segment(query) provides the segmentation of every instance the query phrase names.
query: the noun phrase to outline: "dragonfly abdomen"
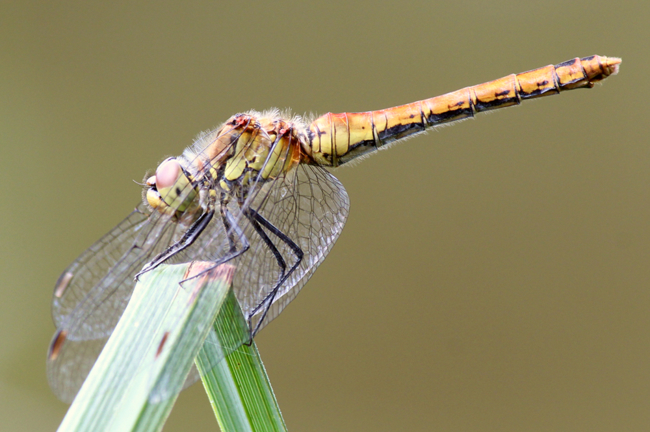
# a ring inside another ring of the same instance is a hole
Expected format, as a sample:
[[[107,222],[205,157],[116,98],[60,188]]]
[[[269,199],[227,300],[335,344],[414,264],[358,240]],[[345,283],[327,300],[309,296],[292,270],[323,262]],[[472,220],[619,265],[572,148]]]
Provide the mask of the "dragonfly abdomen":
[[[499,79],[421,101],[382,110],[356,113],[327,114],[317,119],[310,125],[311,139],[311,156],[319,165],[338,166],[355,158],[375,151],[387,144],[423,131],[434,126],[473,117],[476,113],[520,104],[522,100],[545,96],[576,88],[590,88],[597,82],[617,73],[621,59],[596,56],[577,58],[555,65],[551,65],[518,74],[512,74]]]

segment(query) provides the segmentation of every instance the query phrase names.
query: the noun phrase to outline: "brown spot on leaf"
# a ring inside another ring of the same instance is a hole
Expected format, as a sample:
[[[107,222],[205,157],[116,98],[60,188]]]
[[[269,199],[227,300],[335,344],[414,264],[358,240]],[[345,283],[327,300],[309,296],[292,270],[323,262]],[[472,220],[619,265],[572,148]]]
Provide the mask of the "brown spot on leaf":
[[[163,349],[167,339],[168,339],[169,334],[168,330],[167,332],[165,332],[157,350],[155,357],[157,359],[162,352]]]

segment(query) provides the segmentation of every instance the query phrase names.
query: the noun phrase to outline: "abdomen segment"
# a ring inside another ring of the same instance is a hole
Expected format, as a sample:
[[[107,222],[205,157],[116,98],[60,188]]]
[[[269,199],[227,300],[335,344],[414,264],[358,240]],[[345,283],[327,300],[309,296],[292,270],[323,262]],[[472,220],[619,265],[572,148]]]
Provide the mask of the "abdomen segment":
[[[506,77],[421,101],[382,110],[358,113],[327,114],[315,120],[310,126],[310,156],[319,165],[338,166],[359,156],[375,151],[382,146],[438,125],[471,117],[480,112],[519,104],[523,100],[545,96],[576,88],[591,88],[594,84],[618,72],[619,58],[612,58],[596,56],[577,58],[561,63]]]

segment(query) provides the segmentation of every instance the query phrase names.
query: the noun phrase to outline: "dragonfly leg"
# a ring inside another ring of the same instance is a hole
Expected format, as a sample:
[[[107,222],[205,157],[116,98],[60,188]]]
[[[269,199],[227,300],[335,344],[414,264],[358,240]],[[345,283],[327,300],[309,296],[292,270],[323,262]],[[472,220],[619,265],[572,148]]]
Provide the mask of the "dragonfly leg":
[[[295,242],[256,211],[249,208],[247,217],[254,219],[260,225],[276,236],[279,240],[286,244],[296,255],[296,261],[286,273],[283,270],[283,274],[278,281],[275,286],[271,291],[250,314],[248,318],[249,328],[251,332],[251,340],[260,328],[277,293],[282,285],[301,263],[304,255],[303,251]],[[262,309],[264,307],[264,312],[255,326],[252,325],[252,317]]]
[[[286,263],[284,259],[281,254],[273,243],[268,236],[261,227],[256,218],[252,215],[250,210],[247,210],[244,214],[248,219],[252,226],[263,241],[273,254],[281,270],[281,274],[279,280],[283,279],[286,269]]]
[[[243,246],[241,251],[238,255],[248,250],[250,246],[246,237],[234,218],[227,208],[227,202],[222,199],[220,213],[221,211],[222,222],[226,230],[230,248],[230,253],[234,253],[237,251],[236,244],[236,240],[235,236],[238,237]]]
[[[196,240],[210,222],[214,214],[214,210],[209,211],[209,212],[202,214],[177,242],[168,247],[166,250],[162,252],[151,261],[145,265],[141,271],[135,275],[135,280],[137,281],[141,275],[155,268],[174,255],[188,247]]]
[[[231,242],[231,248],[227,254],[212,262],[213,265],[198,273],[189,278],[185,279],[180,282],[181,285],[186,282],[202,275],[212,270],[216,267],[229,261],[237,257],[247,251],[250,247],[248,240],[232,215],[224,206],[221,212],[223,217],[224,225],[228,232],[229,241]],[[233,234],[237,237],[242,246],[241,250],[237,250],[235,246],[236,243]]]

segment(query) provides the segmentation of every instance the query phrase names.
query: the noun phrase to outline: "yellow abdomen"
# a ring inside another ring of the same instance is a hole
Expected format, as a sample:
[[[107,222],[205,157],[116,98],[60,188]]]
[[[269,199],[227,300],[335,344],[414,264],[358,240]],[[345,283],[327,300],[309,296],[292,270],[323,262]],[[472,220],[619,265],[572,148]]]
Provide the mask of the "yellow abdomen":
[[[317,164],[328,166],[338,166],[355,158],[374,151],[384,145],[441,124],[472,117],[475,113],[519,104],[523,100],[545,96],[576,88],[593,87],[594,83],[616,73],[621,60],[617,58],[595,56],[578,58],[555,65],[551,65],[523,73],[510,75],[497,80],[466,88],[440,96],[384,110],[356,113],[327,114],[315,120],[310,126],[310,155]]]

